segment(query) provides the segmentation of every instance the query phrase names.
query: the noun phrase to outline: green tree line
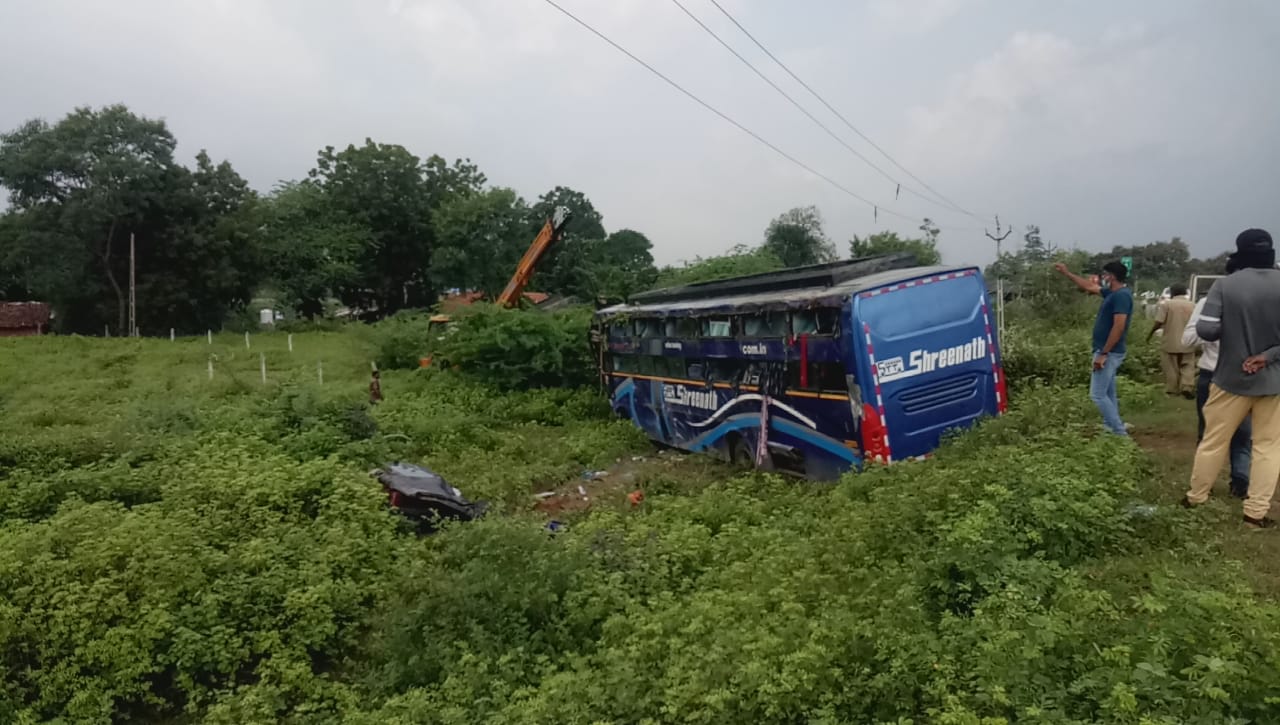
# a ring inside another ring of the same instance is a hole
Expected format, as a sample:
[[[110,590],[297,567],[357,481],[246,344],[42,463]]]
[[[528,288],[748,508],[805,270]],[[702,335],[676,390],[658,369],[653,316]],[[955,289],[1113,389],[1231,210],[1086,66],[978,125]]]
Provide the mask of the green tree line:
[[[301,179],[283,182],[266,193],[254,192],[228,161],[216,162],[201,150],[191,168],[175,159],[176,138],[163,121],[139,116],[120,104],[97,109],[79,107],[54,124],[38,118],[0,135],[0,185],[7,191],[9,207],[0,217],[0,299],[48,301],[54,307],[56,330],[87,333],[127,334],[130,245],[134,247],[138,328],[146,334],[174,329],[190,333],[218,327],[264,287],[301,316],[318,317],[330,300],[378,318],[408,308],[430,307],[447,291],[478,291],[490,296],[501,290],[536,233],[557,206],[566,206],[573,216],[563,238],[545,260],[534,282],[537,290],[578,298],[622,297],[652,284],[657,277],[648,237],[632,229],[606,230],[602,217],[583,192],[558,185],[530,203],[511,189],[490,185],[484,173],[468,159],[421,158],[402,146],[366,140],[363,145],[320,149],[313,167]]]

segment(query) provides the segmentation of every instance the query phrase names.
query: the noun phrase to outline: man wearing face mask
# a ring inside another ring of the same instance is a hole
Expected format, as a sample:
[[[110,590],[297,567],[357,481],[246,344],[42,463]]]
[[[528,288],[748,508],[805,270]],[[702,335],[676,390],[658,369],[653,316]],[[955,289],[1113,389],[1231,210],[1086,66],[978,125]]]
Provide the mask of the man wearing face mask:
[[[1203,409],[1208,398],[1218,359],[1219,343],[1205,341],[1199,338],[1196,329],[1208,297],[1196,303],[1191,317],[1183,329],[1181,342],[1187,347],[1199,347],[1201,351],[1195,396],[1198,422],[1198,442],[1203,440],[1205,428]],[[1248,496],[1249,474],[1251,455],[1251,429],[1250,420],[1247,416],[1231,437],[1229,448],[1230,476],[1230,492],[1233,497],[1244,499]],[[1228,277],[1239,269],[1239,261],[1234,254],[1228,258],[1225,273]]]
[[[1127,269],[1121,262],[1114,261],[1104,265],[1098,284],[1071,272],[1064,263],[1055,264],[1055,268],[1085,292],[1101,295],[1102,300],[1092,333],[1092,372],[1089,396],[1101,413],[1106,430],[1116,435],[1128,436],[1127,427],[1120,418],[1116,386],[1118,370],[1126,355],[1126,338],[1133,312],[1133,295],[1126,285]]]
[[[1252,424],[1252,449],[1248,496],[1243,505],[1243,523],[1256,529],[1272,529],[1276,524],[1268,515],[1280,472],[1280,273],[1275,267],[1276,256],[1271,236],[1262,229],[1249,229],[1239,234],[1232,259],[1238,271],[1217,281],[1211,288],[1196,327],[1198,338],[1219,344],[1219,354],[1208,397],[1204,406],[1205,432],[1196,452],[1189,490],[1182,504],[1187,507],[1204,504],[1229,454],[1229,443],[1238,426],[1249,416]]]

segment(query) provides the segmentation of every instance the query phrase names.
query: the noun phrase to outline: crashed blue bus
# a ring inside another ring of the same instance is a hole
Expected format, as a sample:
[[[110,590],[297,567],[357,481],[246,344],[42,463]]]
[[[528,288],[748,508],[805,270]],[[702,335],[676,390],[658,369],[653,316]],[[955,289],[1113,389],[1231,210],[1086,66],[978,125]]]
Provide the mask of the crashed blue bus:
[[[593,328],[601,375],[616,415],[630,419],[656,443],[690,451],[710,452],[732,462],[795,473],[818,480],[832,479],[869,461],[889,462],[922,457],[937,447],[944,433],[1006,411],[1007,394],[990,300],[981,273],[976,268],[918,267],[910,255],[886,255],[652,291],[596,312]]]

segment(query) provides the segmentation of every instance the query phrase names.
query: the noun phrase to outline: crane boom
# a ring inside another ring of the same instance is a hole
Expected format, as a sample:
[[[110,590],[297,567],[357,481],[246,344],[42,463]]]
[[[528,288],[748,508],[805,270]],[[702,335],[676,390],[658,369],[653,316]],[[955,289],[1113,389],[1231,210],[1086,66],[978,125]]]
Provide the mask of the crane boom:
[[[553,242],[559,239],[565,225],[572,216],[566,207],[557,207],[552,216],[546,222],[520,261],[514,274],[495,302],[501,307],[513,307],[518,303],[539,261]]]

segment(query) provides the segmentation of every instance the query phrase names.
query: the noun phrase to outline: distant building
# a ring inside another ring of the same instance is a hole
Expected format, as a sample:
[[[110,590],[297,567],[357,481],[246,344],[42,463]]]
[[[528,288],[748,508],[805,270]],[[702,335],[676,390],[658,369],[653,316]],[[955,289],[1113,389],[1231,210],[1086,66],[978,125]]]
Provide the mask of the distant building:
[[[32,336],[44,333],[51,318],[51,312],[48,304],[39,302],[0,302],[0,337]]]

